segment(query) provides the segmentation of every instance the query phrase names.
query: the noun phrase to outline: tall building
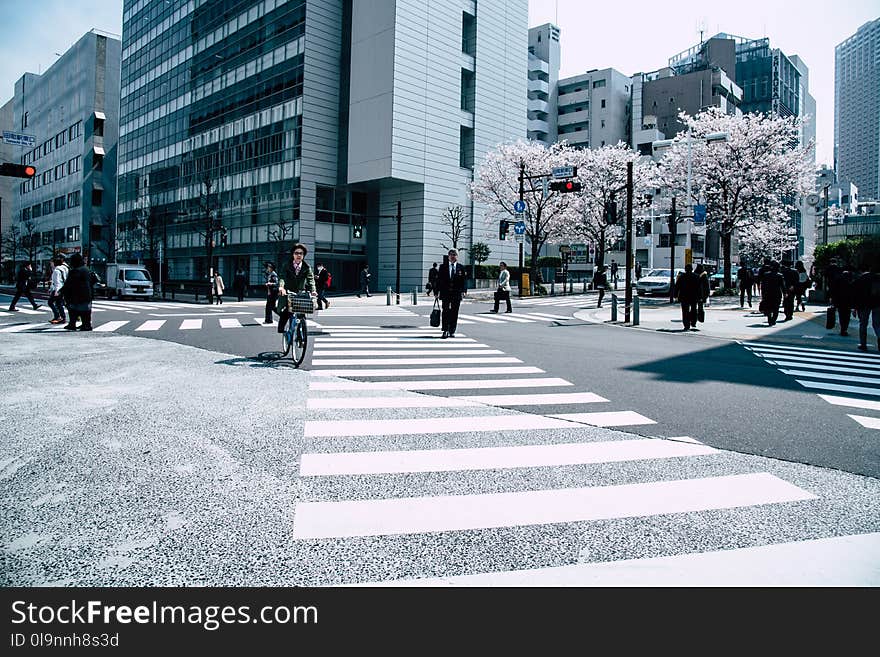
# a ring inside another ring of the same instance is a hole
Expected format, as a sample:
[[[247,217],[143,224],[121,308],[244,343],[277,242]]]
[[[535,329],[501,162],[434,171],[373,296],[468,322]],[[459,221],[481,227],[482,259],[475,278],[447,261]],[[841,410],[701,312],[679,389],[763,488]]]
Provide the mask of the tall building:
[[[123,11],[122,87],[118,221],[123,245],[119,260],[156,255],[161,244],[170,279],[203,279],[211,266],[225,274],[242,265],[256,286],[266,260],[276,260],[297,239],[310,247],[310,256],[329,267],[337,289],[355,289],[360,266],[368,263],[380,288],[395,284],[399,257],[401,288],[422,287],[426,269],[443,255],[444,210],[461,205],[464,220],[460,248],[483,240],[483,211],[468,201],[466,187],[488,149],[526,134],[527,0],[465,0],[457,4],[432,0],[416,3],[375,0],[195,0],[125,0]],[[206,242],[217,225],[225,229],[226,247]],[[490,240],[494,255],[506,256],[503,246]],[[401,211],[399,246],[397,208]]]
[[[6,239],[10,236],[9,229],[18,223],[18,217],[13,217],[15,196],[18,190],[18,181],[14,178],[0,176],[0,246],[0,279],[4,282],[10,281],[14,268],[14,263],[11,262],[12,254],[7,252]],[[15,126],[13,108],[13,99],[0,106],[0,129],[14,131]],[[17,163],[20,159],[21,147],[8,144],[0,139],[0,162]]]
[[[530,28],[528,34],[528,73],[527,138],[533,140],[540,141],[548,145],[557,142],[557,103],[560,61],[560,29],[550,23]]]
[[[112,254],[113,227],[115,215],[116,153],[118,125],[120,41],[117,37],[92,29],[82,37],[42,75],[26,73],[16,82],[13,103],[14,124],[17,131],[37,137],[35,148],[24,151],[19,157],[20,163],[33,165],[38,170],[35,177],[18,185],[15,207],[15,215],[23,232],[38,236],[41,245],[36,254],[39,266],[46,267],[54,252],[70,253],[83,252],[99,268]]]
[[[558,99],[558,137],[575,147],[594,148],[616,144],[620,141],[629,143],[631,100],[631,79],[613,68],[592,71],[560,80]]]
[[[880,17],[861,26],[855,34],[835,47],[835,168],[841,184],[852,183],[857,186],[863,199],[880,200]]]

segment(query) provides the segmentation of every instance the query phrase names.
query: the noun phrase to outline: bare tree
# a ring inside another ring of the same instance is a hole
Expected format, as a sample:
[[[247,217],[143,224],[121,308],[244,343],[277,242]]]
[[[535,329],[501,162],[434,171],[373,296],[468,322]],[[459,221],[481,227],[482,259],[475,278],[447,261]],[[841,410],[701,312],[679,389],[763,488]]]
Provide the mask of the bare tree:
[[[293,245],[288,243],[293,241],[295,225],[293,220],[287,220],[282,218],[273,223],[268,231],[269,240],[275,243],[276,267],[280,266],[280,263],[285,259],[288,248]]]
[[[441,233],[451,242],[451,246],[446,246],[445,240],[441,245],[444,250],[452,249],[459,250],[458,244],[461,239],[466,226],[465,214],[461,205],[454,205],[446,208],[441,216],[441,220],[447,229]]]
[[[10,275],[10,280],[14,282],[15,272],[15,266],[21,246],[21,230],[13,223],[3,234],[0,238],[0,258],[3,262],[3,273],[5,274],[8,268]],[[11,266],[7,266],[7,255],[11,261]]]
[[[38,256],[44,252],[44,248],[41,244],[40,237],[40,233],[36,230],[36,226],[32,219],[26,219],[23,223],[20,240],[21,248],[26,255],[27,262],[35,262]]]

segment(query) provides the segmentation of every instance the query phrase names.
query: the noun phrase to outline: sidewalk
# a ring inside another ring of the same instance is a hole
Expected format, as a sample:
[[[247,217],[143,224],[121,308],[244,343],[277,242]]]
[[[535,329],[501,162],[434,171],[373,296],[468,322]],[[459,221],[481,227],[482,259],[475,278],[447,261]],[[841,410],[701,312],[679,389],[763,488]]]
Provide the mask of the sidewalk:
[[[858,320],[851,320],[849,337],[839,336],[839,326],[831,331],[825,329],[826,304],[807,304],[805,312],[796,312],[790,322],[784,321],[784,315],[780,313],[780,319],[774,327],[768,326],[765,316],[758,312],[759,299],[753,299],[753,307],[740,308],[738,297],[711,297],[709,305],[705,307],[705,322],[698,324],[697,331],[683,331],[680,304],[671,304],[664,298],[639,298],[639,326],[624,323],[624,296],[618,293],[618,316],[615,325],[636,330],[645,330],[686,335],[698,335],[728,340],[765,340],[769,338],[814,343],[819,341],[837,348],[856,350],[858,330]],[[612,324],[612,294],[606,294],[602,308],[590,308],[577,311],[573,316],[583,321],[600,324]]]

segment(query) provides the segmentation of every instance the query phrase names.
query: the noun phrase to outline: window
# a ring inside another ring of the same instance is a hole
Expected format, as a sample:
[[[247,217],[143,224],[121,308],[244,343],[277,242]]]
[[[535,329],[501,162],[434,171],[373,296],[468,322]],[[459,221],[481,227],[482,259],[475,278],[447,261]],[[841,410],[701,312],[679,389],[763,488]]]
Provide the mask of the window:
[[[594,89],[599,88],[605,87],[607,82],[603,79],[599,80],[594,81],[592,86]]]
[[[601,121],[601,128],[605,128],[605,121],[603,118]]]
[[[91,206],[103,206],[103,190],[99,189],[92,189],[92,201]]]
[[[96,117],[94,123],[94,136],[99,136],[104,137],[104,119]]]
[[[24,129],[28,127],[28,122],[29,114],[28,112],[24,112],[22,118],[22,129]]]
[[[462,52],[469,55],[475,55],[476,37],[476,17],[466,12],[462,12]]]
[[[103,164],[104,156],[96,153],[93,160],[94,170],[97,171],[103,171]]]
[[[62,211],[66,209],[66,196],[59,196],[54,199],[54,206],[53,208],[54,212],[58,212]]]
[[[28,221],[31,217],[31,208],[27,207],[29,208],[24,208],[22,211],[22,215],[21,217],[22,221]]]
[[[474,112],[475,100],[475,77],[474,73],[465,69],[461,69],[461,91],[460,108],[465,111]]]
[[[52,177],[52,171],[47,171],[43,173],[42,178],[42,184],[48,184],[53,181],[52,180],[51,175]]]
[[[38,218],[43,215],[42,214],[42,206],[39,204],[32,206],[31,211],[31,216],[34,218]]]
[[[43,202],[42,207],[42,212],[44,216],[47,215],[51,214],[52,211],[53,201],[50,200],[48,201]]]
[[[77,156],[69,160],[67,164],[67,173],[70,174],[80,171],[81,156]]]
[[[71,208],[80,206],[80,191],[76,191],[71,193],[67,195],[67,207]]]
[[[474,129],[464,126],[460,126],[460,167],[470,169],[474,167]]]
[[[80,230],[78,226],[67,227],[66,234],[66,241],[70,242],[74,242],[79,240],[79,234]]]
[[[606,100],[602,98],[600,107],[602,108],[606,108]]]
[[[58,180],[64,177],[65,173],[64,172],[64,166],[65,165],[61,164],[54,167],[54,180]]]

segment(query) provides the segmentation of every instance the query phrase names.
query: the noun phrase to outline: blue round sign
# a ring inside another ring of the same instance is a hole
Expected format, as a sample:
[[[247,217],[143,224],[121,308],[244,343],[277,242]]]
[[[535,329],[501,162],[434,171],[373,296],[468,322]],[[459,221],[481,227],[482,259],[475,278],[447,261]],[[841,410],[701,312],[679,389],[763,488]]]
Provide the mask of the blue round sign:
[[[526,206],[525,202],[521,200],[517,200],[514,204],[513,208],[515,212],[520,213],[525,211]]]

